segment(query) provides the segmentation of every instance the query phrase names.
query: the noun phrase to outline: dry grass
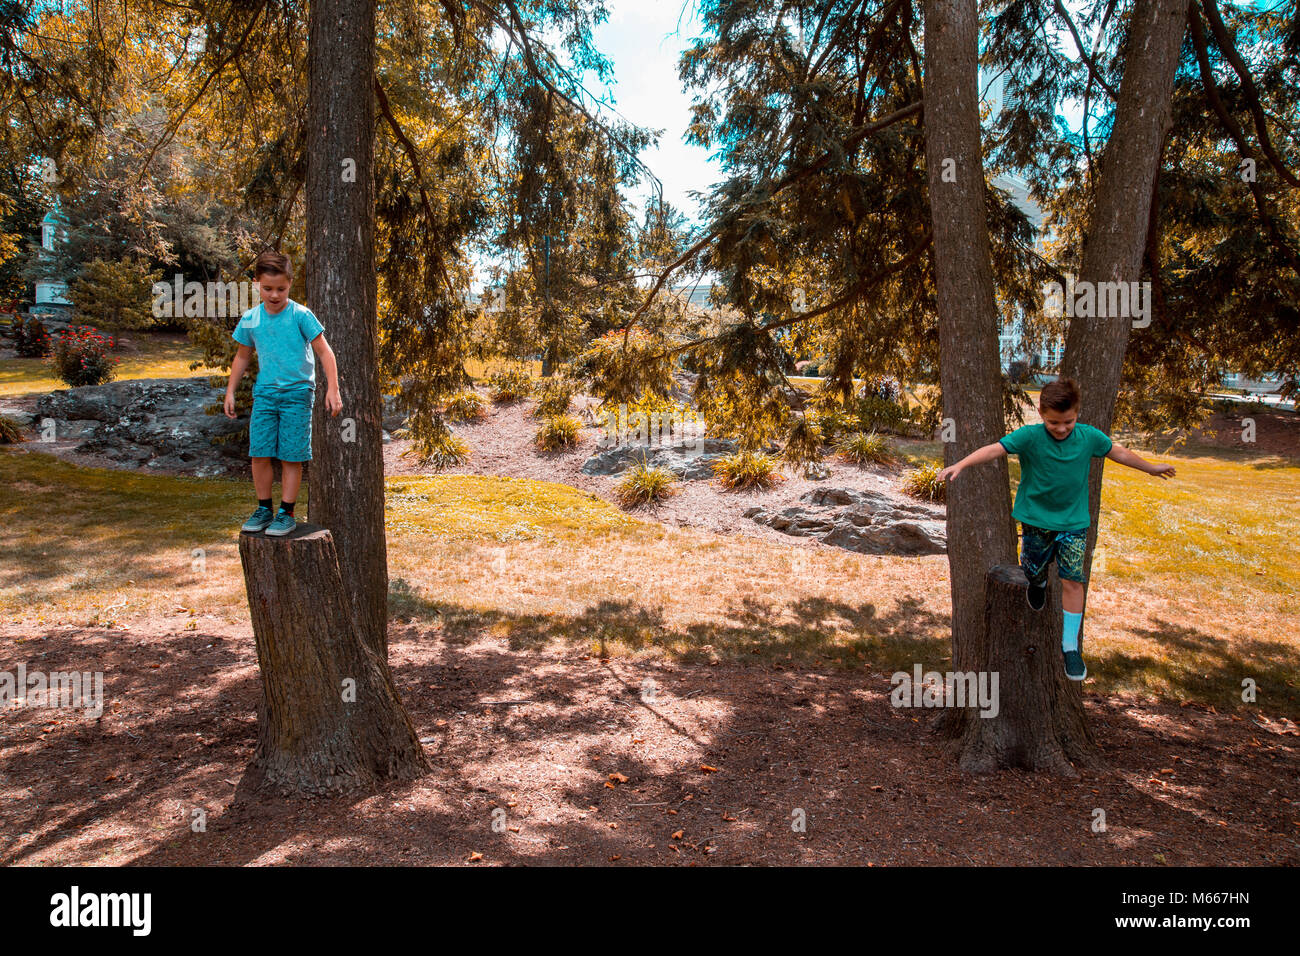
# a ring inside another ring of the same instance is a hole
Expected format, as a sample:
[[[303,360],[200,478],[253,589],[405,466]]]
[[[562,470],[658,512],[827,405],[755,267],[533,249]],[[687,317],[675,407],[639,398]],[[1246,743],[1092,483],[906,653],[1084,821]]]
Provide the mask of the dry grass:
[[[504,637],[517,649],[557,642],[603,654],[756,660],[907,671],[915,661],[942,669],[949,657],[948,559],[866,556],[796,540],[786,547],[755,538],[671,528],[627,515],[611,503],[564,485],[511,478],[448,476],[389,479],[387,521],[393,617],[424,619],[450,641],[468,641],[485,632]],[[1092,692],[1128,691],[1300,717],[1296,680],[1300,579],[1293,544],[1300,519],[1300,466],[1279,463],[1177,458],[1178,478],[1167,483],[1108,462],[1102,505],[1099,560],[1092,579],[1084,632]],[[248,484],[79,468],[42,454],[0,450],[0,482],[13,492],[0,503],[0,611],[15,622],[79,623],[171,614],[178,603],[235,621],[248,620],[236,544],[237,528],[254,504]],[[1258,704],[1241,703],[1243,679],[1257,682]],[[903,447],[925,458],[924,442]]]

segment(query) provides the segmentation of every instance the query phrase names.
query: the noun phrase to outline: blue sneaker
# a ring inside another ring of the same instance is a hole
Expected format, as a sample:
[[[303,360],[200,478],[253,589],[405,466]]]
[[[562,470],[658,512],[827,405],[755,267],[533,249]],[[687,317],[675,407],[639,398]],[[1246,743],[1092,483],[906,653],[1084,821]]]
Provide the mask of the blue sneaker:
[[[1066,675],[1070,680],[1079,681],[1084,680],[1087,674],[1087,669],[1080,652],[1076,650],[1064,652],[1064,662]]]
[[[271,536],[279,536],[286,535],[293,531],[297,524],[295,516],[281,509],[278,512],[265,531],[266,535]]]
[[[259,505],[249,518],[241,528],[241,532],[260,532],[266,529],[273,522],[273,513],[268,507]]]

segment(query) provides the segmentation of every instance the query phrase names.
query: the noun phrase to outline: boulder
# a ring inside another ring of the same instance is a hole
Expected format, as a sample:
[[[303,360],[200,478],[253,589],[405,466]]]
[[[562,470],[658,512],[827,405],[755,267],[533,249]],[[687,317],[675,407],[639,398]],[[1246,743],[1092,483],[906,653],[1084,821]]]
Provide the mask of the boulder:
[[[745,510],[744,516],[790,535],[814,537],[823,543],[863,553],[914,555],[945,553],[946,549],[946,518],[944,508],[899,500],[876,492],[842,488],[817,488],[800,496],[802,504],[775,511],[756,506]]]
[[[55,420],[55,440],[81,440],[75,452],[102,455],[130,466],[175,470],[206,478],[244,469],[247,463],[247,443],[242,441],[213,444],[214,439],[232,434],[247,426],[247,418],[232,421],[221,414],[206,414],[205,407],[220,404],[225,389],[209,385],[206,378],[130,380],[56,391],[39,399],[35,407],[31,426],[39,431],[44,418]]]
[[[681,445],[671,446],[647,445],[636,443],[621,444],[598,452],[587,459],[580,470],[586,475],[614,475],[633,467],[642,461],[643,455],[649,467],[663,467],[685,480],[713,478],[712,464],[721,458],[736,451],[736,441],[729,439],[705,438],[703,442],[687,446]]]

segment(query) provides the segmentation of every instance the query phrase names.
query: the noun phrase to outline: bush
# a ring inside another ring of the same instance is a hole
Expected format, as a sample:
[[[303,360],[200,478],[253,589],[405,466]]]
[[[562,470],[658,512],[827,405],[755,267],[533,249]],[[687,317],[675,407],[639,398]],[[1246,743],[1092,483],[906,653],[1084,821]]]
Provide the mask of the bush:
[[[650,467],[644,460],[626,472],[614,489],[615,495],[621,504],[628,508],[659,501],[677,493],[677,476],[669,470],[659,467]]]
[[[720,459],[713,464],[714,473],[728,490],[767,490],[783,479],[777,470],[778,464],[776,459],[762,452],[746,451],[733,454]]]
[[[509,404],[519,401],[529,396],[533,389],[533,381],[526,372],[517,369],[492,374],[487,380],[491,398],[494,403]]]
[[[0,415],[0,444],[15,444],[25,441],[21,428],[17,421],[6,416]]]
[[[553,451],[573,446],[577,443],[581,428],[581,422],[572,416],[566,415],[556,415],[545,418],[534,439],[537,446],[546,451]]]
[[[469,390],[464,390],[453,395],[445,405],[444,414],[451,421],[460,422],[478,419],[486,415],[486,401],[476,392]]]
[[[566,415],[569,411],[574,396],[577,390],[577,383],[562,376],[551,376],[544,379],[537,391],[539,395],[539,402],[533,413],[534,417],[542,418]]]
[[[113,379],[113,366],[118,363],[107,355],[107,350],[112,348],[114,344],[112,337],[103,335],[97,330],[89,326],[72,326],[55,338],[52,351],[55,367],[61,379],[72,387],[98,385]]]
[[[889,431],[895,433],[906,433],[911,425],[909,412],[899,401],[874,394],[869,394],[858,398],[855,404],[854,413],[859,431]]]
[[[937,464],[923,466],[907,473],[903,478],[902,489],[906,494],[929,501],[942,502],[946,500],[946,485],[938,476],[941,470],[941,466]]]
[[[152,286],[162,278],[162,274],[149,272],[146,262],[128,257],[120,261],[108,261],[97,258],[86,265],[79,276],[70,283],[68,295],[74,307],[75,320],[94,320],[104,327],[119,330],[142,329],[154,325]]]
[[[34,316],[30,316],[25,319],[20,316],[15,318],[11,327],[18,356],[25,357],[42,357],[49,354],[51,347],[51,340],[41,321]]]
[[[431,439],[428,449],[422,460],[437,470],[458,466],[468,461],[470,454],[468,445],[464,440],[449,431],[445,431]]]
[[[889,464],[895,459],[883,436],[874,432],[868,433],[856,431],[842,437],[835,445],[837,453],[845,459],[859,465],[872,463]]]

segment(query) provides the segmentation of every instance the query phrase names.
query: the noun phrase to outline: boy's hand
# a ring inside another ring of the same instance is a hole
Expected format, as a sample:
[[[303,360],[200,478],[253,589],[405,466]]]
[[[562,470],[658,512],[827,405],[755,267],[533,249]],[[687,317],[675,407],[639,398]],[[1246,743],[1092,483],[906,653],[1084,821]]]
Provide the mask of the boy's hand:
[[[946,482],[954,478],[963,470],[962,466],[958,464],[954,464],[945,468],[939,472],[937,478]]]
[[[1159,464],[1153,463],[1148,470],[1149,474],[1167,479],[1175,476],[1175,470],[1174,466],[1166,464]]]
[[[331,387],[327,392],[325,403],[327,411],[331,416],[337,416],[340,412],[342,408],[341,396],[337,387]]]
[[[235,398],[234,394],[227,392],[225,396],[224,405],[224,413],[229,418],[236,418],[235,409]]]

